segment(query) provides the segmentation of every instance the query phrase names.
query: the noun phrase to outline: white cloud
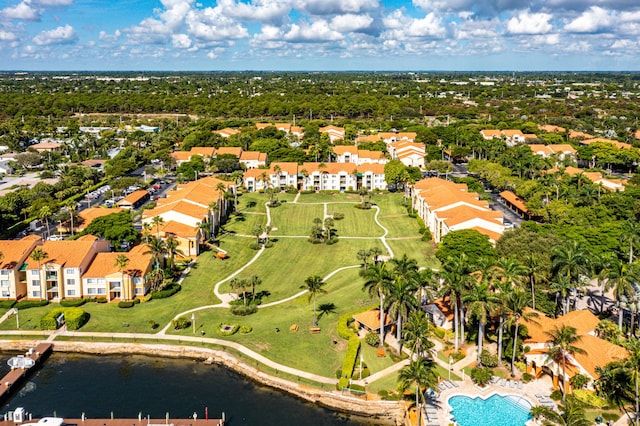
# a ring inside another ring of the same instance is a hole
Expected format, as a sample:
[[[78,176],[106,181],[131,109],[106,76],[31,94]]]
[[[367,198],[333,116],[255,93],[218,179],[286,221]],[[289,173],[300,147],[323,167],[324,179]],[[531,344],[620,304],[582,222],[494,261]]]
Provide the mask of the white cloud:
[[[302,0],[294,3],[296,9],[307,12],[314,15],[338,14],[347,13],[358,13],[362,11],[378,8],[379,4],[378,0]]]
[[[75,31],[72,26],[68,25],[58,27],[52,30],[44,31],[37,35],[33,38],[33,42],[38,45],[43,45],[64,44],[74,42],[77,38]]]
[[[351,32],[363,30],[369,28],[373,21],[373,18],[367,14],[363,15],[349,14],[335,16],[331,21],[331,28],[339,32]]]
[[[289,30],[284,35],[284,40],[294,42],[315,42],[336,41],[341,40],[345,37],[340,33],[331,29],[328,23],[323,20],[318,20],[309,25],[309,23],[302,21],[298,24],[292,24]]]
[[[290,0],[255,0],[250,3],[237,2],[234,0],[219,0],[218,5],[221,9],[224,15],[231,17],[249,21],[256,21],[270,23],[281,21],[287,16],[291,9],[292,5]]]
[[[183,49],[187,49],[191,47],[192,43],[192,42],[188,35],[184,34],[176,34],[172,36],[172,45],[175,47]]]
[[[13,41],[17,39],[17,38],[16,34],[8,31],[4,31],[0,30],[0,42],[4,42]]]
[[[121,35],[122,34],[120,30],[116,30],[113,34],[109,34],[104,31],[100,31],[99,34],[99,40],[109,42],[113,42],[119,39]]]
[[[517,17],[512,17],[507,23],[507,32],[511,34],[527,34],[531,35],[540,34],[545,34],[552,31],[553,27],[549,22],[553,16],[547,13],[531,13],[527,10],[519,13]]]
[[[564,27],[566,31],[578,33],[593,33],[610,27],[614,22],[614,17],[607,10],[597,6],[593,6],[583,13]]]
[[[34,0],[34,3],[36,3],[43,6],[69,6],[73,4],[74,0]]]
[[[8,19],[17,19],[34,21],[40,19],[40,15],[37,9],[31,6],[30,1],[24,1],[14,6],[10,6],[5,8],[0,11],[1,16]]]

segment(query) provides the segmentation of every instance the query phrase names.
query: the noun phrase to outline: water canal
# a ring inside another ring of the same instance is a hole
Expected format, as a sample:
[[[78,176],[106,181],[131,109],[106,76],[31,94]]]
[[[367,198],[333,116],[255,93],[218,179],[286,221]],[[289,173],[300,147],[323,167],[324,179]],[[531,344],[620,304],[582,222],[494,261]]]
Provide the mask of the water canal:
[[[224,410],[229,426],[256,425],[347,425],[351,426],[371,424],[362,419],[358,419],[310,404],[288,395],[256,384],[222,367],[200,363],[194,361],[136,356],[92,356],[64,353],[54,353],[49,359],[2,408],[2,413],[23,406],[36,417],[56,414],[61,417],[78,418],[84,413],[88,418],[108,418],[112,415],[122,418],[137,418],[139,414],[153,418],[164,418],[167,412],[174,418],[187,418],[197,412],[198,418],[204,418],[206,406],[210,417],[219,418]],[[9,368],[5,362],[11,354],[0,353],[0,374],[4,374]]]

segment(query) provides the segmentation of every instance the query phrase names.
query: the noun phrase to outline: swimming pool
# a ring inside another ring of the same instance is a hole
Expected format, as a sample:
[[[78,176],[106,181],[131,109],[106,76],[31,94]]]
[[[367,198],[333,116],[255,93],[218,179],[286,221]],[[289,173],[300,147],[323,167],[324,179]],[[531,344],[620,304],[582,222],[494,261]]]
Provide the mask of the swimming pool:
[[[448,403],[452,410],[452,414],[456,421],[461,426],[524,426],[530,418],[529,412],[530,408],[530,403],[519,396],[515,395],[500,396],[495,394],[485,400],[479,397],[472,398],[465,396],[454,396],[448,399]]]

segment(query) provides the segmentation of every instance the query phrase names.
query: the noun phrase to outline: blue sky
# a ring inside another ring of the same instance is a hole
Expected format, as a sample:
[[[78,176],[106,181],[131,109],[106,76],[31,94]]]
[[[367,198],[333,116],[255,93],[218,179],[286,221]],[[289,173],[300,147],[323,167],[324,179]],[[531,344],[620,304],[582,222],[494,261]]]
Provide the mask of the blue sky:
[[[253,70],[531,70],[640,70],[640,0],[224,0],[208,1],[186,0],[0,0],[0,70],[164,70],[168,71]]]

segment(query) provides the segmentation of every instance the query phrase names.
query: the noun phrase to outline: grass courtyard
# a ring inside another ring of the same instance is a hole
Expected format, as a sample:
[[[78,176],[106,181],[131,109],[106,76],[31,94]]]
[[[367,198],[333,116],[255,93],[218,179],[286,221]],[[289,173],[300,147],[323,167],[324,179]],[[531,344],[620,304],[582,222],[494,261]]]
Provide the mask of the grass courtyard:
[[[89,322],[80,330],[86,332],[120,332],[152,334],[169,324],[174,317],[187,310],[221,303],[214,293],[214,286],[254,259],[237,277],[244,279],[257,274],[263,282],[256,290],[265,294],[262,300],[263,305],[280,301],[298,294],[307,277],[317,275],[324,278],[339,268],[347,267],[327,278],[326,293],[318,295],[319,319],[320,333],[312,334],[309,329],[313,324],[313,305],[306,294],[278,304],[261,308],[255,314],[244,317],[231,315],[229,308],[213,307],[196,311],[197,334],[237,342],[279,363],[327,377],[335,377],[335,371],[342,366],[347,343],[337,335],[336,327],[339,316],[359,308],[377,304],[362,290],[363,280],[358,273],[360,268],[356,255],[359,250],[383,246],[381,239],[385,230],[373,221],[377,209],[361,210],[353,206],[361,201],[357,194],[301,194],[294,204],[295,194],[280,194],[281,206],[271,209],[273,246],[260,253],[250,248],[254,226],[267,223],[266,203],[269,199],[266,194],[252,193],[239,196],[238,213],[230,216],[217,243],[229,254],[229,259],[216,259],[211,251],[204,252],[196,261],[182,284],[182,290],[171,298],[146,302],[129,309],[118,308],[117,304],[88,303],[82,306],[91,316]],[[437,267],[433,245],[420,240],[417,220],[409,217],[399,194],[374,195],[372,202],[379,207],[378,220],[388,230],[387,241],[396,256],[406,255],[418,259],[420,266]],[[335,245],[313,244],[307,241],[315,217],[324,218],[325,214],[343,213],[344,219],[333,222],[340,238]],[[40,318],[56,304],[20,311],[20,330],[38,330]],[[372,374],[393,364],[389,357],[377,358],[374,350],[363,343],[362,356]],[[253,329],[250,333],[221,337],[217,332],[219,325],[228,323],[246,325]],[[396,379],[395,375],[378,381],[374,388],[394,388]],[[11,317],[0,325],[0,330],[15,329],[15,320]],[[234,292],[227,280],[218,287],[221,294]],[[192,328],[176,331],[171,328],[168,333],[187,336],[193,334]],[[297,332],[289,331],[293,323],[298,326]],[[160,325],[156,330],[150,326],[154,323]]]

